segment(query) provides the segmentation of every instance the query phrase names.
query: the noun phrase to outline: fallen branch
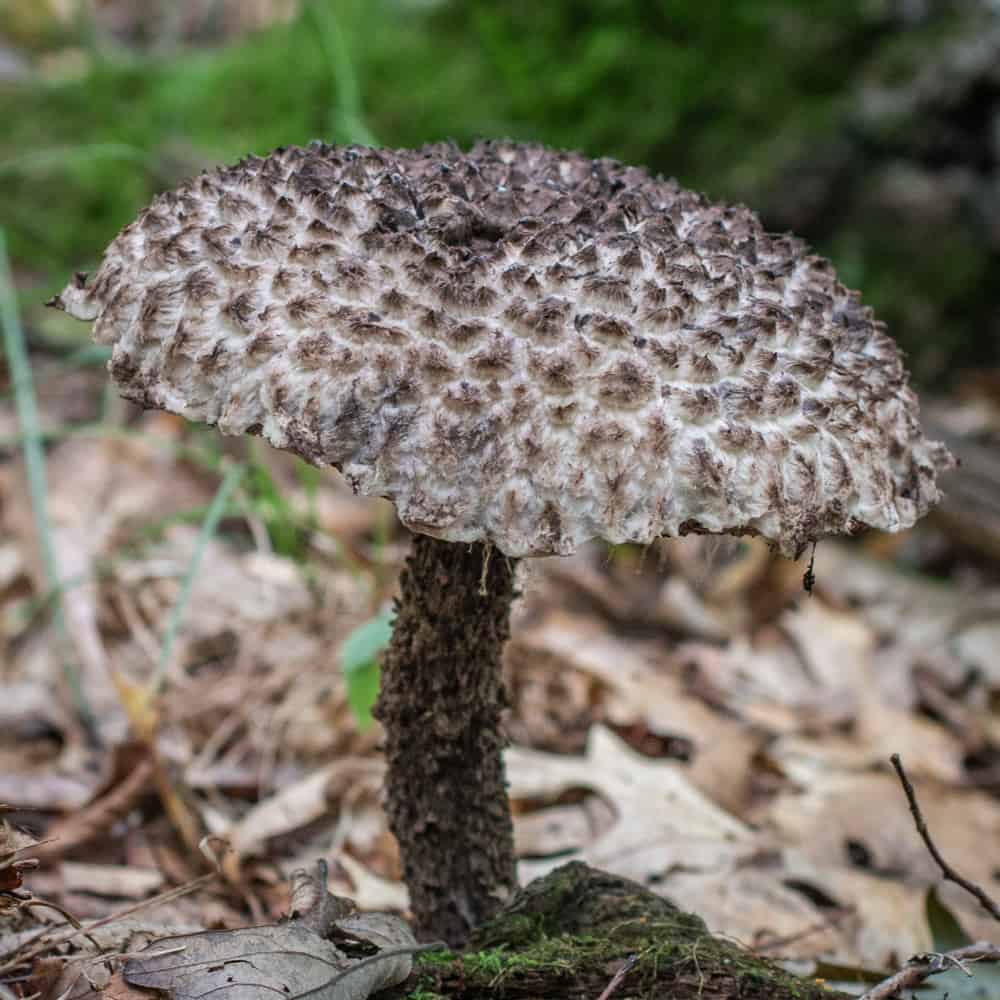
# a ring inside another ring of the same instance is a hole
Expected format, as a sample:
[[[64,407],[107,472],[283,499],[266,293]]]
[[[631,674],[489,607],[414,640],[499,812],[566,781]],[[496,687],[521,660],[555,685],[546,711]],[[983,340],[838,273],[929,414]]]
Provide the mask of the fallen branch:
[[[919,986],[932,976],[959,967],[968,977],[974,974],[965,966],[978,961],[1000,961],[1000,948],[988,942],[978,942],[948,952],[919,954],[912,957],[904,968],[864,993],[860,1000],[886,1000],[900,996],[903,990]],[[995,918],[1000,920],[1000,906],[979,886],[960,875],[944,858],[931,837],[913,786],[906,773],[899,754],[894,754],[889,758],[902,786],[918,832],[945,879],[959,885],[973,896]]]
[[[965,965],[981,961],[1000,962],[1000,948],[986,942],[979,942],[947,952],[919,954],[910,959],[904,968],[862,995],[858,1000],[889,1000],[900,996],[903,990],[915,988],[934,975],[946,972],[953,968],[960,968],[968,977],[973,975]]]
[[[961,876],[943,857],[931,837],[918,802],[915,791],[904,769],[899,754],[893,754],[890,759],[904,790],[917,830],[934,860],[937,864],[945,880],[952,881],[970,893],[991,916],[1000,922],[1000,906],[978,885]]]

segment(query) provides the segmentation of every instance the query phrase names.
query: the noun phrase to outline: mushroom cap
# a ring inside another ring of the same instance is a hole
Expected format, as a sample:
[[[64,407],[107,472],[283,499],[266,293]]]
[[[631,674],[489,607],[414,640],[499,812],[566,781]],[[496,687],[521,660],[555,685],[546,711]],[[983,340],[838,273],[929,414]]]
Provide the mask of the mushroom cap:
[[[758,534],[789,556],[825,535],[908,528],[940,498],[935,477],[953,462],[944,447],[924,439],[898,348],[855,294],[838,283],[831,265],[791,235],[768,235],[749,208],[716,203],[642,169],[531,145],[483,142],[466,154],[450,144],[403,151],[315,144],[286,148],[203,174],[158,197],[112,241],[92,282],[79,274],[52,304],[93,323],[96,341],[114,346],[109,370],[127,398],[238,434],[253,432],[315,464],[338,467],[358,493],[388,496],[409,528],[449,541],[489,541],[508,555],[568,554],[589,538],[641,543],[688,532]]]

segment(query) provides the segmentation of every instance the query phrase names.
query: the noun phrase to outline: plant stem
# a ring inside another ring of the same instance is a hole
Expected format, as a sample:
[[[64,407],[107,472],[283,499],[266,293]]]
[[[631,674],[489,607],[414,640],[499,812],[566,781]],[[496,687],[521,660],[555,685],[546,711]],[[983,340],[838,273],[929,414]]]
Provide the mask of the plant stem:
[[[0,323],[20,429],[20,441],[25,463],[26,475],[47,589],[52,595],[53,621],[63,649],[62,669],[80,720],[90,737],[96,738],[95,721],[84,691],[78,667],[70,652],[71,646],[63,610],[63,590],[53,538],[52,524],[49,514],[45,451],[33,383],[30,363],[18,314],[4,231],[0,228]]]
[[[228,470],[209,507],[201,526],[193,554],[184,578],[179,596],[171,611],[163,638],[158,667],[150,686],[151,692],[158,693],[163,689],[171,663],[173,647],[189,602],[195,581],[198,575],[205,550],[217,531],[218,525],[228,505],[229,500],[243,476],[244,469],[243,465],[234,465]]]

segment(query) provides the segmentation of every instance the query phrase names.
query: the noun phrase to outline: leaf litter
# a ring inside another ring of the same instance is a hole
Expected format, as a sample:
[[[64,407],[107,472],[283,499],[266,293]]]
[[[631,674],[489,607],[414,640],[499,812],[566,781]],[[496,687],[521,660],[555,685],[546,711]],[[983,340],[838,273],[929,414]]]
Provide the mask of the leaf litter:
[[[378,804],[382,769],[377,724],[362,730],[342,662],[368,671],[378,652],[356,638],[381,637],[403,547],[375,505],[360,504],[334,474],[319,477],[312,496],[286,456],[207,438],[166,417],[125,411],[108,416],[100,432],[54,438],[47,453],[54,544],[72,644],[101,742],[89,738],[63,683],[34,524],[15,450],[0,455],[0,720],[0,798],[40,865],[17,871],[21,884],[63,910],[7,905],[0,914],[0,981],[15,970],[45,995],[128,997],[138,981],[102,960],[180,933],[194,978],[204,980],[199,947],[225,957],[235,934],[271,933],[291,905],[288,876],[322,856],[330,859],[329,887],[367,909],[406,910],[396,851]],[[996,567],[947,548],[935,564],[912,563],[920,542],[820,545],[813,596],[802,593],[804,565],[782,562],[757,543],[688,538],[641,550],[593,548],[570,558],[528,564],[506,659],[510,694],[508,767],[523,881],[573,857],[639,880],[770,957],[884,971],[935,944],[926,901],[933,891],[970,940],[994,932],[973,901],[942,881],[916,835],[887,757],[902,754],[942,851],[969,877],[996,888],[1000,858],[1000,578]],[[246,491],[233,494],[204,548],[176,634],[163,692],[147,694],[225,462],[262,462],[285,502],[263,511]],[[56,369],[41,395],[45,427],[64,427],[80,417],[81,379],[61,398]],[[196,845],[205,836],[227,844],[218,876],[191,895],[168,893],[207,871]],[[933,522],[912,533],[940,553],[942,525]],[[168,894],[156,907],[104,924],[102,920]],[[97,929],[66,937],[76,914]],[[306,541],[293,558],[281,545],[295,533]],[[0,426],[13,426],[8,402],[0,399]]]

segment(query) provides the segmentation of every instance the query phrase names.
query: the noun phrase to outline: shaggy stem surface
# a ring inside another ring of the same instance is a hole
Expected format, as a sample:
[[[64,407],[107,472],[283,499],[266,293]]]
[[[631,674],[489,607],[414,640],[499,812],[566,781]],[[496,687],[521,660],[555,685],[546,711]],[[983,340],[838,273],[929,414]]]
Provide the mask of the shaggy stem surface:
[[[509,633],[509,613],[514,594],[513,563],[482,545],[448,543],[417,534],[402,575],[392,640],[383,659],[381,693],[374,713],[384,726],[387,762],[386,805],[390,826],[397,839],[417,933],[423,939],[438,938],[460,946],[472,930],[494,914],[516,886],[513,834],[501,753],[504,743],[500,718],[507,701],[501,674],[501,652]]]

